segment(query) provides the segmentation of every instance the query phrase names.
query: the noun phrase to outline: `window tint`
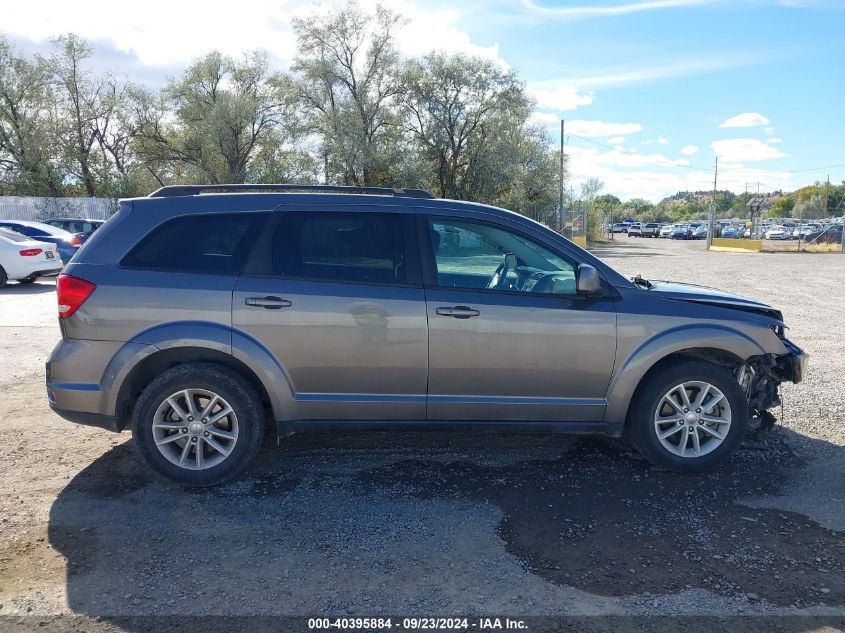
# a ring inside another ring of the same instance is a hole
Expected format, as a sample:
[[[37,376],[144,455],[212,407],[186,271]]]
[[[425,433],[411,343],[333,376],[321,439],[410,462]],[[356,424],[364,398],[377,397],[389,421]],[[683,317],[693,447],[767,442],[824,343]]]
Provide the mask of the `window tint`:
[[[439,286],[448,287],[572,295],[576,294],[574,265],[548,249],[521,235],[498,227],[456,219],[450,221],[431,217],[429,226]]]
[[[257,234],[269,215],[265,213],[239,213],[235,214],[208,214],[184,216],[165,222],[160,225],[133,247],[120,263],[124,266],[138,268],[160,269],[178,271],[238,274],[242,268]]]
[[[345,281],[387,283],[406,283],[406,272],[402,225],[400,214],[379,213],[289,212],[285,215],[274,237],[273,244],[273,273],[281,276]]]

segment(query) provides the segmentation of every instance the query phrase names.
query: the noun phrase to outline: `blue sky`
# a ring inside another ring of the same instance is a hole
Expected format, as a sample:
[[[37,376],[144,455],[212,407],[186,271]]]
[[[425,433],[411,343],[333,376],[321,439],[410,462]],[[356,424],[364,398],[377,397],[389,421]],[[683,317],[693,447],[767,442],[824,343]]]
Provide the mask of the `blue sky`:
[[[845,129],[840,112],[845,109],[845,3],[828,0],[607,0],[572,2],[557,0],[468,0],[458,3],[435,0],[397,0],[384,3],[409,19],[399,38],[403,53],[416,56],[435,48],[484,56],[518,72],[538,102],[534,120],[556,135],[561,117],[567,120],[567,147],[574,187],[590,176],[605,181],[605,193],[655,200],[682,189],[711,189],[715,156],[720,155],[720,187],[739,191],[760,181],[762,190],[792,189],[830,176],[832,182],[845,181]],[[288,64],[295,48],[290,29],[291,18],[339,4],[292,0],[238,0],[238,12],[228,3],[149,0],[124,15],[112,1],[99,0],[71,3],[48,0],[34,0],[5,7],[2,28],[25,51],[45,51],[48,36],[72,30],[96,42],[98,66],[146,83],[161,83],[211,47],[236,55],[256,47],[266,48],[282,69]],[[374,0],[359,0],[364,7],[374,6]]]

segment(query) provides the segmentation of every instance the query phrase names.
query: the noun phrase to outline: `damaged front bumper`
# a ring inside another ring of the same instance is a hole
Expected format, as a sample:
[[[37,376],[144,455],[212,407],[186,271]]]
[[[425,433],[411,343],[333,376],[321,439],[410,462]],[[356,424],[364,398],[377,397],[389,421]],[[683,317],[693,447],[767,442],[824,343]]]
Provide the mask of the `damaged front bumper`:
[[[792,342],[787,339],[782,339],[782,341],[789,351],[785,354],[776,356],[775,365],[777,367],[779,375],[784,379],[780,382],[788,382],[798,383],[803,380],[809,360],[809,355]]]
[[[750,412],[753,417],[760,416],[768,409],[781,404],[778,389],[780,384],[785,382],[800,383],[804,378],[809,360],[809,355],[796,345],[787,339],[781,338],[783,343],[787,350],[786,354],[766,354],[749,358],[743,377],[740,381],[746,391],[748,398]]]

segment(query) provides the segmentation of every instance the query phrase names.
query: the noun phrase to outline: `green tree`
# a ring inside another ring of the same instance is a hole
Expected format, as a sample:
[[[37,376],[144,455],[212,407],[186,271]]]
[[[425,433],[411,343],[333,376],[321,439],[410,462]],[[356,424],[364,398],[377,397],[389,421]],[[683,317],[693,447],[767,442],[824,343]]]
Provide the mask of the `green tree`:
[[[457,199],[476,199],[488,190],[489,180],[485,178],[495,157],[495,149],[513,130],[524,130],[532,105],[515,73],[504,71],[491,61],[469,56],[432,53],[421,59],[408,62],[403,77],[402,107],[405,127],[412,136],[419,152],[424,156],[430,167],[431,185],[439,196]]]
[[[30,61],[20,56],[0,33],[0,187],[10,193],[21,195],[59,195],[62,188],[62,175],[55,149],[56,143],[54,101],[51,69],[46,61],[37,57]]]
[[[293,106],[293,94],[289,79],[282,74],[270,71],[265,52],[256,51],[248,54],[241,60],[235,60],[214,51],[190,66],[181,78],[172,81],[161,95],[142,93],[136,95],[135,110],[138,118],[135,150],[162,182],[165,178],[216,183],[243,183],[250,179],[252,170],[263,171],[254,163],[257,156],[273,156],[264,145],[284,143],[288,137],[284,134]]]
[[[379,4],[372,14],[362,10],[356,2],[350,2],[343,8],[292,21],[298,44],[298,52],[291,69],[297,74],[298,101],[304,112],[300,122],[303,131],[319,136],[326,182],[340,179],[344,184],[366,186],[391,183],[390,168],[398,158],[397,151],[399,131],[396,104],[399,87],[399,57],[396,47],[396,32],[402,23],[401,17]]]
[[[790,196],[785,196],[775,201],[768,213],[769,217],[786,218],[791,217],[795,204],[795,200]]]

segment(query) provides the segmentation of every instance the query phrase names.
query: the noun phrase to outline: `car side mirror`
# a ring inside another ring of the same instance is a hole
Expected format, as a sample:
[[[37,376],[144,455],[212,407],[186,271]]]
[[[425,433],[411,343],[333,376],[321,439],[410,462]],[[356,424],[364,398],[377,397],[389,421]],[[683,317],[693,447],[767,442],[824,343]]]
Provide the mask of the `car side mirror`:
[[[576,285],[577,292],[589,296],[596,295],[601,293],[601,284],[599,272],[593,266],[586,264],[579,264],[577,268]]]

